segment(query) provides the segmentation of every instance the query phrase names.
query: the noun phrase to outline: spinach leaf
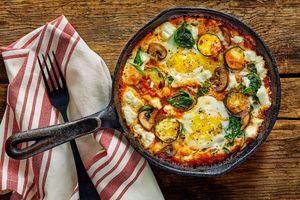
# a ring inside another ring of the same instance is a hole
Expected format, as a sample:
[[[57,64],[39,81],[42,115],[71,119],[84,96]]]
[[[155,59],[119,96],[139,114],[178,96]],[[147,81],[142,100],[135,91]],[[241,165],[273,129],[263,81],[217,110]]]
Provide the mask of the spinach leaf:
[[[179,137],[184,139],[185,138],[186,130],[181,123],[182,127],[183,128],[181,128]]]
[[[223,147],[223,151],[227,154],[231,153],[231,152],[227,147]]]
[[[239,90],[244,86],[242,85],[244,84],[240,83],[236,86],[236,90],[240,91]]]
[[[257,73],[257,71],[255,63],[251,63],[247,65],[248,69],[253,73]]]
[[[167,79],[168,84],[171,85],[174,79],[172,76],[168,76]]]
[[[230,115],[229,120],[229,125],[226,131],[226,133],[225,137],[228,141],[228,145],[233,145],[234,143],[235,138],[240,137],[243,135],[244,131],[241,130],[242,122],[240,117],[235,117],[237,116]]]
[[[190,107],[193,103],[193,99],[192,98],[187,92],[183,91],[180,91],[172,97],[168,98],[167,100],[173,107],[177,108],[181,108],[186,109]]]
[[[185,22],[181,25],[182,26],[178,28],[174,34],[174,40],[177,44],[179,47],[188,48],[192,48],[195,43],[195,41],[192,35],[191,31],[186,28],[188,24]]]
[[[148,105],[145,105],[141,107],[138,111],[139,113],[145,111],[147,111],[146,115],[148,119],[149,117],[150,119],[150,116],[153,111],[153,107],[152,107]]]
[[[142,51],[141,47],[139,47],[133,62],[135,62],[133,63],[139,66],[140,66],[144,63],[143,62],[141,58],[141,55]]]
[[[206,95],[209,91],[209,88],[210,86],[208,82],[204,82],[202,86],[199,88],[198,89],[197,95],[198,97]]]
[[[142,58],[141,60],[141,55],[142,51],[141,47],[139,47],[135,57],[133,63],[131,63],[136,69],[137,71],[143,75],[144,75],[144,72],[142,68],[141,67],[143,63]]]
[[[141,107],[138,111],[139,112],[147,111],[151,110],[152,112],[153,108],[152,107],[148,105],[145,105]]]
[[[261,81],[258,75],[254,73],[250,73],[246,75],[247,77],[250,81],[250,83],[248,87],[243,90],[243,92],[244,94],[252,96],[255,95],[258,90],[259,89],[261,85]]]

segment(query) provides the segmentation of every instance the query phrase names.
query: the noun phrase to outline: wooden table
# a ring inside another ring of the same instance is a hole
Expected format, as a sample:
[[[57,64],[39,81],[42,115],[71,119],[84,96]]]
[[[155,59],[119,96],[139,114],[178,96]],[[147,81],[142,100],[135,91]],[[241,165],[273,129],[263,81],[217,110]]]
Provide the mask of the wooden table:
[[[1,0],[0,5],[0,46],[6,46],[45,22],[52,20],[62,14],[66,16],[89,46],[105,60],[112,74],[121,50],[130,37],[146,23],[164,9],[177,6],[187,6],[213,8],[234,15],[254,28],[262,37],[271,49],[278,63],[282,86],[282,101],[279,117],[273,130],[264,145],[252,156],[237,168],[225,176],[214,178],[183,177],[166,172],[159,169],[153,168],[154,173],[166,199],[300,199],[300,1],[285,1],[281,0],[269,1],[236,1],[230,0],[222,1],[155,1],[148,3],[141,1],[95,1],[87,2],[54,0],[50,2],[34,1],[11,1]],[[8,83],[2,58],[0,64],[0,118],[2,118],[6,104],[6,94]],[[9,195],[0,198],[1,199],[8,199]]]

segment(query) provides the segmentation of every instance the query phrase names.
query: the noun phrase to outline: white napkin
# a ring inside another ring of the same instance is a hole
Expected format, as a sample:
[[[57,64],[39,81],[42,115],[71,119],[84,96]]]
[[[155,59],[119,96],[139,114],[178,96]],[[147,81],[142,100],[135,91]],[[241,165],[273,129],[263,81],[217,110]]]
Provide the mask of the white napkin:
[[[88,115],[105,108],[111,97],[111,79],[107,66],[101,58],[88,47],[63,15],[55,20],[35,30],[9,46],[1,49],[9,80],[6,110],[0,128],[0,141],[2,145],[0,161],[0,190],[10,189],[15,191],[13,198],[18,199],[78,199],[77,179],[74,163],[69,143],[64,144],[26,160],[19,161],[11,159],[6,155],[4,145],[7,138],[17,132],[63,122],[58,111],[51,106],[41,75],[37,60],[37,56],[41,54],[54,51],[57,57],[60,66],[65,76],[70,96],[68,111],[68,118],[72,120]],[[147,161],[134,151],[123,135],[117,131],[107,129],[81,138],[76,140],[82,158],[93,182],[96,186],[102,200],[109,199],[164,199]]]

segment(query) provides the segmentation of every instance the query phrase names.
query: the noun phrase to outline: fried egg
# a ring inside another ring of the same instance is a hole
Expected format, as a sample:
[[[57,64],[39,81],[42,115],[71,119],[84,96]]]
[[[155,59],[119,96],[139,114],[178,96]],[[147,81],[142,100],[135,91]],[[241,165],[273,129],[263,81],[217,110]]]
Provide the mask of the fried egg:
[[[205,148],[215,148],[222,147],[225,141],[224,137],[225,135],[225,130],[229,123],[229,117],[223,102],[217,100],[211,96],[203,96],[199,97],[197,103],[194,108],[184,114],[181,122],[183,126],[185,132],[185,141],[188,145],[202,149]]]
[[[171,55],[169,60],[168,60],[167,64],[169,71],[169,75],[171,75],[174,79],[173,84],[172,82],[172,87],[178,87],[186,85],[197,85],[204,82],[211,77],[211,71],[204,68],[205,61],[203,61],[203,59],[201,55],[190,51],[178,51],[178,52]]]

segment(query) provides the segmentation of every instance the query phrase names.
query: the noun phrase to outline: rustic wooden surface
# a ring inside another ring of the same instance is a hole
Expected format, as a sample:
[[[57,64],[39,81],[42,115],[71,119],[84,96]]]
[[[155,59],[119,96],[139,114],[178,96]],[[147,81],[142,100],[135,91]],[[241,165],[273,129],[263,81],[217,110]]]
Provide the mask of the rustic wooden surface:
[[[235,1],[231,0],[225,1],[152,1],[147,3],[143,1],[73,1],[53,0],[49,2],[37,1],[11,1],[1,0],[0,5],[0,46],[6,46],[45,22],[52,20],[62,14],[66,16],[89,46],[105,60],[112,74],[118,57],[127,40],[141,27],[164,9],[177,6],[203,7],[216,9],[234,15],[254,28],[262,37],[270,47],[278,63],[282,85],[282,103],[278,121],[264,145],[252,156],[240,166],[225,176],[214,178],[183,177],[153,168],[154,173],[166,199],[300,199],[300,84],[300,1],[281,0],[269,1],[262,0],[256,1]],[[2,118],[6,102],[6,92],[8,83],[2,59],[0,59],[0,118]],[[0,199],[8,199],[9,195],[0,197]]]

